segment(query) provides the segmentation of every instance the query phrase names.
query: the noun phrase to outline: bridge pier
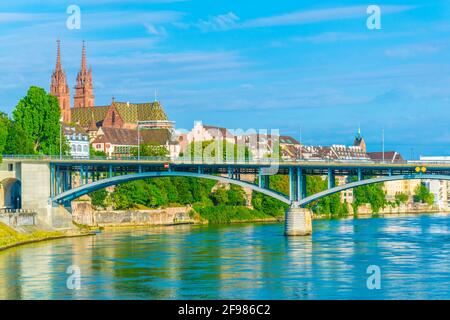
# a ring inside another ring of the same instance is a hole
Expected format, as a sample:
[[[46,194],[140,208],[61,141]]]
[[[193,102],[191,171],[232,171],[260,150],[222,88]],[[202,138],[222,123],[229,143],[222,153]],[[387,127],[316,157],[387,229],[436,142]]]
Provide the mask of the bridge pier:
[[[306,236],[312,234],[312,221],[310,209],[298,207],[293,206],[286,210],[285,219],[285,233],[284,231],[285,236]]]

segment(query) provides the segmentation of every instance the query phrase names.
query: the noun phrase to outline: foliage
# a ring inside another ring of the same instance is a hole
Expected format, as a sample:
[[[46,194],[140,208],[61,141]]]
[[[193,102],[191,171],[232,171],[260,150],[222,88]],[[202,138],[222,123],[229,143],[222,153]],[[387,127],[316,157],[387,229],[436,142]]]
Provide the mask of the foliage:
[[[207,220],[210,224],[226,223],[242,221],[248,221],[262,219],[268,219],[273,217],[257,210],[252,210],[246,207],[226,206],[206,207],[197,205],[193,207],[199,214],[201,218]]]
[[[288,207],[288,205],[278,200],[258,192],[253,192],[252,201],[252,205],[256,211],[264,212],[264,214],[276,217],[283,216],[285,213],[285,211]]]
[[[32,86],[28,91],[26,96],[20,100],[13,113],[13,118],[15,122],[24,132],[28,143],[32,143],[34,152],[45,154],[59,154],[60,134],[61,127],[60,122],[61,116],[57,98],[47,93],[44,89]],[[67,152],[67,144],[64,144],[64,152]]]
[[[395,202],[397,206],[403,203],[405,203],[407,202],[409,198],[407,194],[401,192],[397,192],[395,195]]]
[[[346,202],[342,203],[341,200],[340,193],[336,193],[313,202],[308,205],[315,213],[320,214],[329,214],[333,216],[344,216],[348,214],[348,205]],[[328,179],[323,179],[319,176],[306,176],[306,195],[309,196],[325,190],[328,188]]]
[[[169,152],[167,148],[164,146],[149,144],[143,144],[139,146],[140,152],[140,156],[149,157],[165,157],[169,156]],[[138,147],[135,147],[131,148],[130,152],[132,156],[138,156]]]
[[[379,213],[380,209],[386,207],[387,203],[385,196],[385,193],[383,189],[383,183],[378,183],[374,184],[366,185],[354,188],[353,192],[354,198],[353,207],[355,212],[357,212],[358,207],[363,204],[370,203],[373,213]]]
[[[425,203],[431,206],[434,202],[434,194],[432,194],[426,186],[422,183],[418,185],[414,191],[414,201],[416,202]]]
[[[11,122],[7,115],[4,113],[0,112],[0,158],[3,153],[7,139],[8,133],[8,129],[10,126],[10,122]],[[1,157],[0,159],[1,161]]]
[[[103,151],[97,150],[92,147],[92,145],[90,145],[90,151],[89,149],[90,156],[95,157],[106,157],[106,153]]]
[[[105,190],[107,189],[100,189],[89,194],[89,197],[90,195],[92,205],[97,208],[100,207],[105,207],[105,201],[108,195],[108,192]]]
[[[196,159],[213,160],[246,160],[250,159],[250,152],[247,146],[222,141],[214,140],[207,141],[199,141],[190,143],[187,147],[188,152],[192,158]],[[233,155],[229,155],[229,151],[233,151]],[[218,150],[219,154],[216,154]]]
[[[8,134],[4,150],[4,154],[16,154],[25,155],[34,154],[34,146],[32,141],[27,138],[26,133],[20,126],[15,123],[11,121],[9,125]]]

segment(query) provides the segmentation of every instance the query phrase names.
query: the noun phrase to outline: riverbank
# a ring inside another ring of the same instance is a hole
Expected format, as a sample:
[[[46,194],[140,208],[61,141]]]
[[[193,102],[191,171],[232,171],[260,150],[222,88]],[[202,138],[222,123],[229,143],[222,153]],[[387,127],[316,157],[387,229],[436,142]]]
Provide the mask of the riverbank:
[[[82,229],[78,230],[62,231],[49,231],[39,230],[36,228],[31,229],[27,232],[19,232],[13,228],[9,227],[2,223],[0,223],[0,251],[2,251],[14,247],[18,246],[32,243],[65,238],[79,237],[81,236],[94,235],[94,233],[88,230]]]

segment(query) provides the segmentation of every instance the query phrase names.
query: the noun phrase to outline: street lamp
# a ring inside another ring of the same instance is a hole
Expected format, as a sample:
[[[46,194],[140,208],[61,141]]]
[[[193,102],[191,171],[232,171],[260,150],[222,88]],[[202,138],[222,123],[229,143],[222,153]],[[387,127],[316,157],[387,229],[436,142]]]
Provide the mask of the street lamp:
[[[140,121],[137,121],[137,129],[138,145],[138,160],[140,160]]]
[[[60,120],[60,160],[62,160],[62,133],[63,121],[63,117],[61,117]]]

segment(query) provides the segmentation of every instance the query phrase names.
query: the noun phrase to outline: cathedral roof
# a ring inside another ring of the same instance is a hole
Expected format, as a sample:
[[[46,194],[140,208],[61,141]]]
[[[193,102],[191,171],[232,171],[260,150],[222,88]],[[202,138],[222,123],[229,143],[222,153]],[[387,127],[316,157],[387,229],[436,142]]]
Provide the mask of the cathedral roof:
[[[127,123],[137,123],[137,121],[168,121],[168,118],[163,108],[159,102],[147,103],[140,103],[114,102],[114,105],[121,118]],[[108,110],[111,106],[99,106],[91,108],[71,108],[72,116],[72,121],[80,124],[81,126],[86,127],[90,126],[93,118],[97,125],[100,126],[105,118]]]
[[[78,123],[83,127],[90,127],[93,118],[97,125],[100,126],[106,116],[109,106],[99,106],[97,107],[89,108],[85,107],[79,108],[71,108],[71,118],[73,122]]]
[[[138,135],[142,144],[165,145],[170,142],[171,138],[171,134],[169,130],[165,129],[156,129],[140,130],[139,136],[137,130],[105,127],[102,127],[96,138],[94,139],[93,144],[98,143],[110,143],[116,145],[137,145],[138,143]]]

